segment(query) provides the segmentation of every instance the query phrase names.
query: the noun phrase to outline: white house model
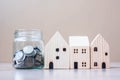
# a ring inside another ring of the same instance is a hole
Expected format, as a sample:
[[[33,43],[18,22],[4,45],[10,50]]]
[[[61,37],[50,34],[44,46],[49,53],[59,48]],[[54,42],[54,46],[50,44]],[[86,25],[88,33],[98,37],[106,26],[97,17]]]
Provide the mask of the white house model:
[[[110,57],[109,50],[109,46],[105,39],[99,34],[98,34],[92,42],[91,45],[91,68],[110,68]]]
[[[87,36],[70,36],[69,38],[70,52],[70,68],[73,69],[86,68],[90,68],[90,56],[89,45],[89,41]]]
[[[109,46],[105,39],[99,34],[99,36],[98,34],[89,46],[89,40],[87,36],[70,36],[69,39],[69,46],[67,43],[64,39],[59,32],[56,32],[46,45],[45,48],[45,68],[48,69],[69,69],[67,68],[74,69],[85,69],[94,68],[92,69],[97,68],[99,69],[104,68],[110,68],[110,57]]]
[[[50,69],[61,69],[66,68],[64,69],[69,68],[69,46],[65,40],[64,39],[59,32],[56,32],[55,34],[49,41],[45,47],[45,68]]]

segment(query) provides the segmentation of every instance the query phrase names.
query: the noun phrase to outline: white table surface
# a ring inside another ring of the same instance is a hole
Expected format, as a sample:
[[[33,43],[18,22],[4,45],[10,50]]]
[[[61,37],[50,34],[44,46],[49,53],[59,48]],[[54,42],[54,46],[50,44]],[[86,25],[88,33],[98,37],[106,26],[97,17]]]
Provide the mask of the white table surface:
[[[109,69],[104,70],[100,69],[88,69],[86,70],[87,69],[79,70],[44,70],[32,69],[22,70],[24,69],[20,70],[22,69],[17,70],[19,69],[14,69],[11,64],[5,63],[0,63],[0,80],[120,80],[120,63],[113,63],[111,64],[111,68]]]

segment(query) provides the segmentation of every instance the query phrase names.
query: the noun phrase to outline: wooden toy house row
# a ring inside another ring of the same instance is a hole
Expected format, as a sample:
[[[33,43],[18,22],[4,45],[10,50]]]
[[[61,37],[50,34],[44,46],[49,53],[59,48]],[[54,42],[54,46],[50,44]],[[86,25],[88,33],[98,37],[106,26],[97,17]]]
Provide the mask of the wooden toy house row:
[[[100,69],[101,68],[108,68],[110,67],[109,63],[110,65],[110,60],[109,47],[108,43],[106,41],[100,34],[96,36],[94,40],[93,40],[91,44],[89,44],[89,40],[87,36],[70,36],[69,39],[69,46],[67,43],[59,32],[56,32],[54,35],[49,41],[46,45],[45,48],[45,68],[48,69],[70,69],[68,68],[73,69],[85,69],[94,68],[92,69],[96,68]]]

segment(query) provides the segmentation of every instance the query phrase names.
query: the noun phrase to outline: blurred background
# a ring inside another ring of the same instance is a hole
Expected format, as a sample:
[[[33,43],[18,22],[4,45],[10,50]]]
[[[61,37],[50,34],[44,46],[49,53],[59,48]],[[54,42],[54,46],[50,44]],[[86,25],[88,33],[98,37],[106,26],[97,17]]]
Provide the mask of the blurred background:
[[[120,48],[119,50],[120,44],[120,0],[0,0],[0,62],[12,62],[13,48],[14,31],[17,29],[39,29],[43,32],[43,36],[45,44],[56,31],[59,30],[67,42],[68,42],[68,36],[74,35],[83,36],[88,36],[91,42],[95,36],[100,32],[103,36],[108,42],[110,46],[111,56],[111,62],[119,62],[120,60]]]

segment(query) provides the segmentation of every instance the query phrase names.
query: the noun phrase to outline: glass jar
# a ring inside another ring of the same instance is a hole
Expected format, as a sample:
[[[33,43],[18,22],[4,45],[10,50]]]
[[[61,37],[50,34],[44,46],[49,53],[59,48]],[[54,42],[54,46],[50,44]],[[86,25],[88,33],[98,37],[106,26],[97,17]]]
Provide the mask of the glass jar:
[[[40,69],[44,67],[44,53],[43,55],[44,51],[44,44],[42,38],[42,33],[38,30],[37,29],[33,30],[24,30],[20,29],[22,30],[16,30],[14,34],[14,41],[13,54],[14,52],[13,59],[13,66],[16,68],[22,69],[27,68],[40,68]]]

